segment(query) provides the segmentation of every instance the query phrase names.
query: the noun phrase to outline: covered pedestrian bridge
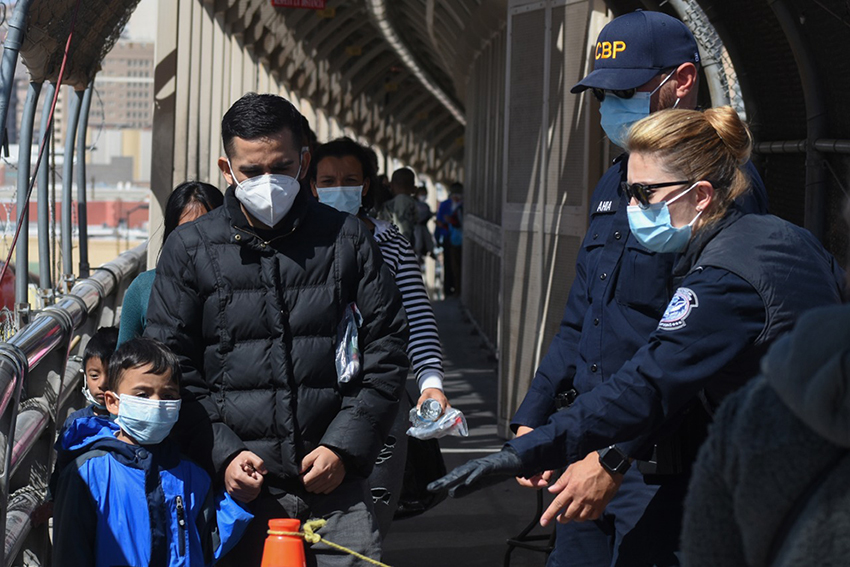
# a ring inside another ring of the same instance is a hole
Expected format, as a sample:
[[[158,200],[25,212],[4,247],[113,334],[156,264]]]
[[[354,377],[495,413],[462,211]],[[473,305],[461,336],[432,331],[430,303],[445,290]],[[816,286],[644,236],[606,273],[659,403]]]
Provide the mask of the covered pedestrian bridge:
[[[322,142],[346,134],[374,147],[383,172],[408,165],[427,183],[432,209],[448,184],[458,179],[465,184],[462,310],[478,334],[480,348],[495,354],[497,391],[493,411],[497,433],[502,436],[560,322],[587,223],[589,192],[619,150],[607,142],[598,122],[598,104],[592,96],[570,94],[568,89],[591,69],[596,35],[612,17],[637,9],[660,10],[683,20],[699,40],[702,64],[701,105],[731,104],[750,122],[755,138],[755,161],[768,189],[771,212],[808,228],[842,259],[849,234],[840,217],[850,185],[850,107],[845,100],[850,80],[850,6],[845,0],[262,0],[159,0],[154,81],[150,227],[158,235],[165,201],[174,186],[190,178],[224,186],[215,163],[221,152],[220,119],[231,103],[248,91],[277,93],[294,101]],[[36,313],[19,278],[13,328],[0,346],[0,501],[6,533],[5,565],[42,564],[48,561],[47,524],[39,520],[53,459],[51,448],[56,428],[71,407],[79,407],[80,353],[97,326],[115,324],[124,289],[138,272],[154,265],[160,245],[155,239],[98,269],[90,268],[82,252],[85,248],[85,137],[91,81],[138,3],[106,0],[19,0],[8,14],[0,83],[0,119],[6,119],[14,63],[19,56],[30,72],[32,97],[50,100],[57,83],[76,92],[66,120],[74,125],[64,142],[65,162],[60,250],[64,252],[61,282],[43,273],[38,287],[47,307]],[[19,203],[25,203],[29,178],[38,176],[27,154],[19,164]],[[33,105],[21,132],[36,144],[41,140]],[[17,261],[28,258],[24,239],[17,245]],[[71,246],[80,246],[80,264],[72,264]]]

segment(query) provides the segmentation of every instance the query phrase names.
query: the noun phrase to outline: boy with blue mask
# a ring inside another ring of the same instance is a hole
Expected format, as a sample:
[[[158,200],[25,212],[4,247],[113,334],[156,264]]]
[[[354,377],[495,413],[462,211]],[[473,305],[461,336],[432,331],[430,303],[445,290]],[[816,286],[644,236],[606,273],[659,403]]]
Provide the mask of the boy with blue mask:
[[[122,345],[111,358],[108,371],[108,388],[104,395],[105,406],[115,421],[93,417],[76,419],[68,428],[58,442],[60,462],[65,462],[57,487],[54,520],[54,565],[211,565],[237,542],[252,516],[227,494],[214,491],[210,477],[198,466],[184,459],[167,437],[177,420],[180,408],[180,368],[176,356],[160,343],[152,339],[136,338]]]

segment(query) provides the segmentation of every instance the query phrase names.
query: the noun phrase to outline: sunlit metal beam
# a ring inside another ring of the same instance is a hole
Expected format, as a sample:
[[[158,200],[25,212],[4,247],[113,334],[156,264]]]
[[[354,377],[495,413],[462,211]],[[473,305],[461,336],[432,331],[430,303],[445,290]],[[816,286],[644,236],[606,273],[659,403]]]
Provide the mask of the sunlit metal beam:
[[[466,126],[466,119],[464,113],[438,85],[419,64],[415,57],[401,40],[388,19],[387,8],[385,0],[366,0],[371,15],[384,37],[402,61],[428,91],[434,95],[461,125]]]

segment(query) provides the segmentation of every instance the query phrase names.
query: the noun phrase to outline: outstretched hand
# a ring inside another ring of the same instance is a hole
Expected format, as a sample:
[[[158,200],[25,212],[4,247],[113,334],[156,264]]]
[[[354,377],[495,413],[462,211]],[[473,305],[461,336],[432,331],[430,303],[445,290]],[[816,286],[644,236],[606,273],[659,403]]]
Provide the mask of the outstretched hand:
[[[624,477],[622,474],[609,472],[600,464],[598,454],[594,451],[582,460],[570,465],[562,476],[548,489],[550,493],[557,495],[546,511],[542,514],[540,523],[544,527],[554,519],[561,523],[567,523],[573,521],[580,522],[598,519],[621,486]]]
[[[456,468],[445,476],[429,484],[427,488],[429,492],[440,492],[447,489],[451,497],[462,497],[484,487],[499,483],[512,477],[517,476],[522,468],[522,463],[516,452],[511,447],[505,447],[500,451],[482,458],[472,460]]]

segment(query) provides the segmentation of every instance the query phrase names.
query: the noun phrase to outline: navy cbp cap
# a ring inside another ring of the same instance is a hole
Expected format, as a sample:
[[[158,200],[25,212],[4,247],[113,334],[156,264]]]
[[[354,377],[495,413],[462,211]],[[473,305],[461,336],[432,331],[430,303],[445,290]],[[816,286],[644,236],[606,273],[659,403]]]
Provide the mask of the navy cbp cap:
[[[686,25],[679,20],[660,12],[638,11],[615,18],[600,31],[594,52],[595,66],[593,71],[571,89],[571,93],[578,93],[590,88],[613,90],[623,90],[640,87],[662,71],[689,62],[696,64],[700,61],[698,48],[693,35]]]

